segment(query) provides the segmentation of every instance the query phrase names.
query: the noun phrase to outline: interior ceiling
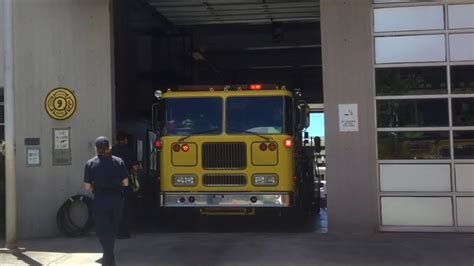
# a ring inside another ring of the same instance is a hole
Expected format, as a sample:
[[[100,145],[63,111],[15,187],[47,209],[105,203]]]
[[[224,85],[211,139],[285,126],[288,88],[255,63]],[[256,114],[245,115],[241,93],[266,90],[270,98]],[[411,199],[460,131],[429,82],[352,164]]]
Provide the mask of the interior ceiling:
[[[189,83],[202,84],[277,83],[302,88],[309,102],[322,103],[321,35],[320,30],[320,0],[127,0],[136,6],[136,10],[127,9],[130,13],[127,26],[140,36],[153,35],[160,62],[167,62],[166,74],[149,76],[164,77],[182,84],[183,78]],[[187,58],[191,59],[189,64],[184,65],[192,67],[191,76],[187,76],[179,69],[181,61],[186,62]],[[184,48],[185,39],[191,43],[190,47]],[[182,48],[191,50],[185,52]]]
[[[218,24],[268,24],[274,22],[286,22],[290,21],[301,22],[319,21],[320,15],[319,0],[145,0],[154,8],[171,22],[176,25],[195,25]]]

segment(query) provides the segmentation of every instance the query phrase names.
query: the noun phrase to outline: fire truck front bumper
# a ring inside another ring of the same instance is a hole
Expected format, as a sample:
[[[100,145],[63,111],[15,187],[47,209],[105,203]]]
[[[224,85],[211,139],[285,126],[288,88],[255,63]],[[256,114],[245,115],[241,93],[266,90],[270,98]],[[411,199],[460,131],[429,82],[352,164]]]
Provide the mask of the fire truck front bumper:
[[[262,193],[198,193],[165,192],[160,194],[162,207],[227,207],[231,208],[240,207],[290,207],[290,193],[272,193],[268,192]]]

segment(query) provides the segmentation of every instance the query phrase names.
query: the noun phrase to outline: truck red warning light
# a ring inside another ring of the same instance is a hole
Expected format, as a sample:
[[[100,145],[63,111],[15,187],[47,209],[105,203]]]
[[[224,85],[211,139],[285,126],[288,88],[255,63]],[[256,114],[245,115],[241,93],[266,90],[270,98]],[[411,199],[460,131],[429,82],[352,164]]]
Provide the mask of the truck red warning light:
[[[260,90],[262,89],[262,85],[260,84],[251,84],[250,86],[250,90]]]

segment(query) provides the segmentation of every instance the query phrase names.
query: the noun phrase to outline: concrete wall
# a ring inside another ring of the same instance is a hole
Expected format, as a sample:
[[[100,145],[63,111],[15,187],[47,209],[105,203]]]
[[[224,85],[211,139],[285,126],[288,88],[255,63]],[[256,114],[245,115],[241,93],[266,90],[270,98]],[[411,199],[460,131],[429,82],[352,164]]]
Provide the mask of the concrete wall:
[[[377,196],[375,115],[374,99],[375,95],[374,85],[373,54],[371,15],[371,0],[321,0],[321,17],[324,101],[326,120],[326,142],[328,189],[328,228],[330,233],[360,233],[365,234],[375,232],[378,226],[378,204]],[[359,132],[339,132],[338,104],[358,104]]]
[[[3,40],[3,8],[1,4],[0,5],[0,23],[1,21],[0,26],[0,87],[3,87],[4,85],[4,67],[3,69],[4,61],[4,55],[3,46],[4,48]]]
[[[67,198],[78,193],[83,193],[82,185],[84,162],[94,154],[93,142],[98,135],[112,136],[112,90],[110,5],[109,0],[15,0],[13,9],[14,29],[15,99],[16,143],[19,237],[23,238],[56,235],[57,231],[55,219],[57,210]],[[65,87],[73,90],[77,99],[77,110],[74,116],[64,121],[57,121],[50,118],[44,109],[44,100],[49,91],[57,87]],[[68,166],[53,166],[52,157],[52,129],[71,127],[72,164]],[[24,138],[41,138],[41,167],[26,167]]]

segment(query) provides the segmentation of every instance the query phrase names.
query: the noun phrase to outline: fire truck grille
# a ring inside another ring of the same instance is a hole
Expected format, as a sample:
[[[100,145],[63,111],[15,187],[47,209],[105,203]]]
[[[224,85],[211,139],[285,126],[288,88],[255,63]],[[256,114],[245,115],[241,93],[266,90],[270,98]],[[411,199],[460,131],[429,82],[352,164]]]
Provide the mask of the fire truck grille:
[[[203,185],[206,186],[220,186],[229,187],[244,186],[247,184],[246,177],[245,175],[239,174],[205,174],[203,177]]]
[[[246,169],[246,148],[245,143],[241,142],[235,142],[233,143],[203,143],[202,148],[202,167],[207,170],[214,169],[218,169],[222,170],[227,169]]]

